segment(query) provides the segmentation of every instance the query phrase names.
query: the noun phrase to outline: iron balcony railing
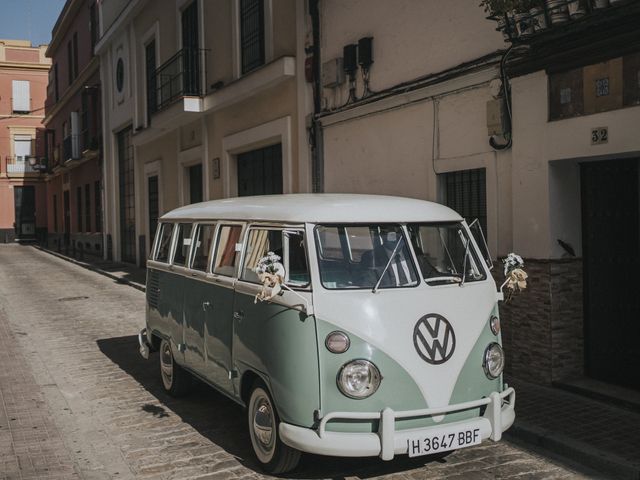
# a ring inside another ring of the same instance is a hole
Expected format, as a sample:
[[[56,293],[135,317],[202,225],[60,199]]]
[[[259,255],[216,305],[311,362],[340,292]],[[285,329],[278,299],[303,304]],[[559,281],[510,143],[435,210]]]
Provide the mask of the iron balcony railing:
[[[156,113],[183,97],[188,96],[204,96],[204,85],[206,85],[205,71],[206,57],[206,50],[197,48],[186,47],[180,50],[157,69],[148,81],[148,106],[150,113]]]
[[[497,29],[503,33],[505,40],[513,44],[526,43],[535,38],[547,33],[556,32],[560,29],[565,29],[589,24],[596,19],[624,14],[628,6],[638,3],[638,0],[541,0],[537,2],[523,1],[515,3],[515,8],[506,12],[495,12],[487,18],[497,21]]]
[[[1,172],[9,176],[16,176],[35,173],[40,173],[46,169],[46,165],[43,166],[43,161],[39,158],[39,163],[35,166],[31,166],[29,162],[29,157],[25,156],[6,156],[4,160],[4,164]]]

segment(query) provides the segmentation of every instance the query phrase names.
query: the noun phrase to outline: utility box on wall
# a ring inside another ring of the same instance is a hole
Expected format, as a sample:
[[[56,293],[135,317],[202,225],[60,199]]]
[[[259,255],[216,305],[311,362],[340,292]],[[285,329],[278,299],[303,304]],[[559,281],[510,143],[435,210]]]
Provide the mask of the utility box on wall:
[[[345,83],[345,77],[343,67],[343,58],[337,57],[322,64],[322,86],[325,88],[335,88]]]
[[[486,110],[487,116],[487,128],[488,136],[504,135],[506,128],[506,120],[504,103],[502,99],[498,98],[487,102]]]

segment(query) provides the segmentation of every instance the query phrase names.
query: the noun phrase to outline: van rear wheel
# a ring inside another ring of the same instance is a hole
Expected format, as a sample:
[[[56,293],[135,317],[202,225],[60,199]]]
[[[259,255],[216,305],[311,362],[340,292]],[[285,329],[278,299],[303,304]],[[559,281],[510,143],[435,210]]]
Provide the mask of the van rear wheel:
[[[255,381],[249,399],[247,412],[250,437],[254,452],[264,470],[272,474],[284,473],[293,470],[298,464],[301,456],[301,452],[283,443],[279,436],[278,428],[280,421],[274,404],[266,386],[260,381]]]
[[[163,386],[166,392],[175,397],[183,396],[188,393],[192,385],[192,378],[190,374],[176,363],[171,348],[170,342],[163,339],[160,346],[160,370]]]

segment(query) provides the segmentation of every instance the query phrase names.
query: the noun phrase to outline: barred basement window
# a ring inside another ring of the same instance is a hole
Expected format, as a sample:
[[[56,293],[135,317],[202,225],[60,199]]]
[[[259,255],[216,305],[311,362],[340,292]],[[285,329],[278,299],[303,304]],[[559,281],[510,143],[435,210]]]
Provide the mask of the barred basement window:
[[[86,184],[85,187],[85,221],[84,219],[85,225],[85,232],[91,232],[91,203],[90,184]]]
[[[82,233],[83,229],[83,213],[82,206],[83,208],[82,201],[82,187],[77,187],[77,229],[78,233]]]
[[[459,213],[469,223],[478,218],[486,238],[487,236],[487,217],[486,194],[486,169],[477,169],[446,173],[439,175],[443,178],[442,185],[444,192],[444,203],[451,208]]]
[[[241,57],[241,72],[244,74],[264,64],[265,60],[265,43],[264,20],[264,4],[263,0],[240,0],[240,35]]]
[[[95,232],[102,232],[102,224],[101,189],[100,181],[96,181],[94,184],[95,206]]]

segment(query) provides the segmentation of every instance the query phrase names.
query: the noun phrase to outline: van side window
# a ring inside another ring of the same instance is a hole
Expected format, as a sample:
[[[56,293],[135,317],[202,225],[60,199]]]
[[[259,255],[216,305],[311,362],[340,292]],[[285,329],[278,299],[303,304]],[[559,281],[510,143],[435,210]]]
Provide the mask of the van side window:
[[[174,224],[170,223],[163,223],[160,227],[158,233],[160,236],[157,252],[155,257],[155,261],[168,263],[170,251],[170,247]]]
[[[237,256],[236,246],[240,239],[242,227],[238,225],[226,225],[220,227],[216,248],[215,259],[213,273],[226,276],[234,276],[235,272]]]
[[[193,237],[195,251],[192,264],[192,269],[202,271],[207,271],[212,240],[215,228],[215,225],[199,225],[197,231]]]
[[[187,262],[191,240],[192,224],[182,223],[178,225],[179,230],[175,248],[175,252],[173,260],[173,264],[179,266],[185,266]]]
[[[241,277],[244,280],[255,283],[259,283],[259,279],[254,270],[262,257],[266,256],[269,251],[274,253],[282,258],[283,252],[282,231],[278,230],[252,229],[250,233],[246,249],[246,256],[243,271]]]
[[[288,284],[298,286],[304,286],[310,284],[310,276],[308,266],[306,249],[303,232],[285,231],[285,268],[287,276],[286,280]]]
[[[307,259],[303,231],[289,231],[262,229],[253,229],[250,233],[247,245],[246,258],[241,278],[248,282],[259,283],[259,279],[254,270],[262,257],[266,256],[268,252],[272,252],[281,257],[281,262],[285,268],[286,274],[286,282],[291,285],[302,286],[308,285],[310,278],[307,265]]]

